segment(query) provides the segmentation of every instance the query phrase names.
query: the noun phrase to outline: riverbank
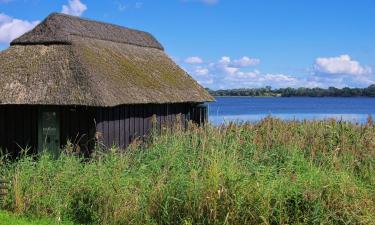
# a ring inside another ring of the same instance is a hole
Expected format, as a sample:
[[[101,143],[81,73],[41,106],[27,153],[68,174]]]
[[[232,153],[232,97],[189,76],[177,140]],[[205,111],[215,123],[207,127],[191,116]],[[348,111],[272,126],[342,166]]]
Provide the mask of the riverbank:
[[[156,136],[145,145],[134,144],[125,152],[113,148],[108,151],[97,149],[91,160],[83,159],[70,152],[64,154],[57,160],[53,160],[47,155],[41,155],[37,160],[26,156],[13,163],[2,160],[2,173],[7,179],[12,181],[10,195],[6,198],[2,208],[20,215],[73,221],[77,223],[110,224],[305,224],[375,224],[375,127],[371,121],[367,124],[359,125],[331,120],[321,121],[287,122],[271,118],[267,118],[255,124],[232,124],[215,127],[196,128],[192,127],[187,131],[176,128],[172,131],[164,130],[164,134]]]

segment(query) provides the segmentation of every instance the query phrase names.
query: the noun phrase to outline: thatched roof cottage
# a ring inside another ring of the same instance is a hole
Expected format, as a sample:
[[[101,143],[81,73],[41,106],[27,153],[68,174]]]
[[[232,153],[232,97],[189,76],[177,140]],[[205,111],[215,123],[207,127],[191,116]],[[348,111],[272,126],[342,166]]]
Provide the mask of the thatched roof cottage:
[[[179,113],[184,121],[192,119],[199,123],[206,118],[207,109],[198,105],[214,100],[201,86],[167,56],[162,46],[151,34],[110,24],[55,13],[50,15],[31,31],[12,41],[10,47],[0,53],[0,148],[12,151],[26,146],[36,149],[48,148],[57,151],[68,139],[89,149],[95,136],[100,136],[101,141],[107,146],[114,145],[125,147],[135,138],[146,135],[152,127],[151,119],[154,114],[160,126],[169,124]]]

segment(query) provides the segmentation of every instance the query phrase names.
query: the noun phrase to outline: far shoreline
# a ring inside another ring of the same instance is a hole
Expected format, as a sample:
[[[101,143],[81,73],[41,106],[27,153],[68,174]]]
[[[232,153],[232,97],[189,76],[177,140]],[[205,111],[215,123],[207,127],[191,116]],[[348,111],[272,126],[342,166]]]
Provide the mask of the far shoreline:
[[[375,97],[365,96],[217,96],[213,95],[213,97],[232,98],[375,98]]]

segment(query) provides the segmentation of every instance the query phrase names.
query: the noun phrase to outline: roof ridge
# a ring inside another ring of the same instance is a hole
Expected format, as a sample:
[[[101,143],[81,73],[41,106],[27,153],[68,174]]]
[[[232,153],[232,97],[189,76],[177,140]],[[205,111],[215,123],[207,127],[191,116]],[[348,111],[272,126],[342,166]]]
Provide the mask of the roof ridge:
[[[143,31],[118,25],[70,15],[55,12],[49,15],[39,24],[35,28],[16,39],[11,42],[11,45],[21,45],[44,44],[72,44],[73,40],[69,36],[73,35],[90,38],[134,45],[159,49],[164,50],[163,46],[148,32]]]
[[[133,28],[131,28],[116,24],[113,23],[100,21],[84,17],[70,15],[62,13],[56,12],[54,12],[50,14],[45,18],[47,19],[50,17],[54,16],[65,17],[73,19],[75,19],[83,21],[95,23],[105,25],[109,25],[122,29],[124,29],[132,31],[140,32],[152,35],[149,32],[140,30]]]

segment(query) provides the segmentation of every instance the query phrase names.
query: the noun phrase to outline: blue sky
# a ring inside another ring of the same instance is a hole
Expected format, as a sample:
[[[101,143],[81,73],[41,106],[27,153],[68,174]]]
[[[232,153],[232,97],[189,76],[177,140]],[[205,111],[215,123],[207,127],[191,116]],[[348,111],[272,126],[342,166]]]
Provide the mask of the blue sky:
[[[10,40],[33,27],[51,12],[60,12],[117,24],[150,32],[162,43],[171,57],[204,86],[216,89],[222,88],[261,87],[268,85],[275,87],[321,87],[336,86],[365,87],[375,83],[375,0],[257,0],[108,0],[104,1],[82,0],[0,0],[0,49],[6,49]]]

